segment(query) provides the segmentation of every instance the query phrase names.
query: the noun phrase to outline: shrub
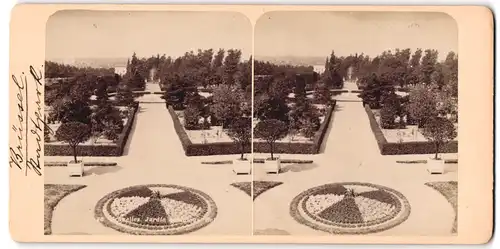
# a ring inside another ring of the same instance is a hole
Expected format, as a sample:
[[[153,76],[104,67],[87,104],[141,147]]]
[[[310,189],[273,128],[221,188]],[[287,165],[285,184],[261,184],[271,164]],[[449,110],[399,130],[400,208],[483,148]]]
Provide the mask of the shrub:
[[[381,127],[384,129],[391,129],[395,128],[395,122],[396,114],[393,108],[389,106],[384,105],[381,109],[380,112],[380,119]]]
[[[201,118],[201,113],[198,109],[197,107],[190,105],[184,110],[184,127],[188,130],[195,130],[200,129],[199,120],[200,116]]]

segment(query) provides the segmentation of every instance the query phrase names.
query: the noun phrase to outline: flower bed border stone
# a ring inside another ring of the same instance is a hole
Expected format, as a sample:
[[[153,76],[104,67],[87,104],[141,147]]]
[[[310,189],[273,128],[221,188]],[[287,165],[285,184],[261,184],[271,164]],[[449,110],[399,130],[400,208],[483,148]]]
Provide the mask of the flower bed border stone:
[[[120,156],[122,155],[133,125],[135,121],[136,114],[139,108],[139,104],[135,103],[132,107],[132,111],[128,114],[128,121],[125,125],[122,132],[119,136],[116,144],[110,145],[78,145],[77,150],[78,156]],[[44,144],[44,156],[72,156],[73,154],[72,150],[70,146],[65,144]]]
[[[97,202],[93,216],[105,226],[124,233],[135,235],[180,235],[198,230],[206,226],[212,222],[217,215],[217,206],[211,197],[203,192],[195,189],[178,185],[168,184],[146,184],[142,185],[135,185],[114,191],[106,195]],[[205,201],[206,206],[202,207],[205,209],[203,217],[200,217],[198,221],[184,226],[149,226],[145,225],[140,227],[138,224],[130,224],[122,223],[119,225],[114,222],[109,220],[104,213],[104,209],[109,207],[109,203],[112,199],[121,196],[122,194],[144,187],[160,187],[181,189],[182,190],[196,195]],[[168,229],[170,230],[161,230],[164,228]],[[136,226],[138,229],[134,229]],[[137,230],[139,229],[143,229],[145,230]],[[124,226],[129,226],[129,228]]]
[[[383,186],[370,183],[356,182],[340,182],[336,183],[330,183],[310,188],[296,196],[292,201],[290,205],[290,214],[296,221],[313,229],[333,234],[351,234],[355,235],[373,233],[383,231],[394,227],[404,222],[409,216],[411,212],[411,207],[405,196],[396,190]],[[399,199],[396,203],[396,212],[387,217],[360,224],[339,223],[325,220],[311,215],[305,207],[305,202],[312,194],[335,185],[350,185],[367,186],[388,192]],[[308,217],[307,218],[300,212],[304,212]]]

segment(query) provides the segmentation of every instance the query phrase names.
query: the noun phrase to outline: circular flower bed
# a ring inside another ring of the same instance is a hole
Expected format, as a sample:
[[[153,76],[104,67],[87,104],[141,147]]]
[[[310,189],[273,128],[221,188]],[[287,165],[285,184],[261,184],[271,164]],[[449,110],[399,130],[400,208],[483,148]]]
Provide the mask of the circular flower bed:
[[[294,198],[290,206],[290,213],[295,220],[314,229],[336,234],[364,234],[382,231],[393,227],[405,221],[408,217],[410,213],[410,206],[407,200],[402,194],[395,190],[382,186],[368,183],[350,182],[344,183],[335,183],[322,185],[306,190]]]
[[[133,186],[112,192],[98,201],[95,210],[95,216],[101,223],[118,231],[138,235],[172,235],[188,233],[200,229],[213,221],[217,214],[217,208],[213,200],[206,194],[200,191],[182,186],[161,184],[152,184],[150,185],[141,185]]]

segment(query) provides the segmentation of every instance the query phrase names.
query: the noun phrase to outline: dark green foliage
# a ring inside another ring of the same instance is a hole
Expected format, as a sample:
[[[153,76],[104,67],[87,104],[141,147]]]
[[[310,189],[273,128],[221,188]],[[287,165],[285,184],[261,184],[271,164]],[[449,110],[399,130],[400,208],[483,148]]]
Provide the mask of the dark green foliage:
[[[196,130],[201,128],[201,125],[198,123],[201,116],[201,112],[200,111],[197,107],[193,105],[189,105],[184,111],[184,127],[188,130]]]
[[[362,99],[364,104],[368,104],[372,109],[379,109],[385,97],[394,93],[395,90],[392,84],[390,84],[386,81],[378,76],[374,73],[368,77],[361,79],[361,81],[365,86],[362,91],[359,95]]]
[[[314,99],[315,103],[320,104],[327,104],[331,103],[332,100],[331,99],[332,95],[326,84],[322,82],[317,82],[319,83],[316,83],[314,91]]]
[[[123,128],[123,123],[121,115],[119,110],[115,107],[108,103],[102,103],[96,107],[91,116],[91,130],[92,134],[96,139],[103,135],[110,140],[116,140],[121,132]]]
[[[273,155],[273,151],[274,143],[278,140],[282,139],[287,135],[288,131],[287,124],[279,120],[275,119],[269,119],[261,121],[257,124],[254,130],[254,136],[257,138],[261,138],[265,140],[269,144],[270,148],[271,157],[272,161],[274,159]]]
[[[78,149],[78,154],[82,156],[120,156],[123,154],[124,150],[126,144],[135,118],[135,115],[138,109],[138,105],[136,102],[132,107],[132,111],[128,115],[128,121],[122,131],[117,140],[116,145],[79,145],[77,149]],[[73,155],[72,147],[66,145],[44,144],[44,156],[68,156]]]
[[[393,93],[385,98],[383,106],[380,111],[380,119],[382,128],[386,129],[403,128],[406,126],[402,121],[403,113],[403,109],[400,98],[399,96]],[[397,117],[400,117],[398,125],[395,121]]]
[[[251,117],[242,117],[235,119],[229,126],[229,128],[227,132],[228,136],[232,138],[235,143],[239,144],[239,145],[241,149],[241,159],[243,159],[245,151],[245,147],[249,145],[251,141],[252,121]]]
[[[57,130],[55,135],[58,140],[61,141],[67,142],[73,151],[74,162],[78,162],[77,159],[77,154],[76,147],[81,143],[86,141],[90,138],[91,134],[90,127],[86,124],[78,122],[68,122],[62,124]]]
[[[430,154],[435,153],[435,145],[429,141],[415,142],[393,143],[389,143],[386,139],[379,125],[376,120],[374,115],[372,111],[368,105],[365,105],[365,109],[369,119],[371,129],[374,134],[376,140],[380,151],[382,155],[391,155],[414,154]],[[439,147],[439,153],[458,153],[458,141],[451,141]]]
[[[276,119],[284,122],[288,122],[288,114],[290,110],[284,98],[278,96],[272,95],[263,94],[265,95],[258,96],[255,100],[255,107],[254,105],[255,116],[261,120]]]
[[[441,117],[434,117],[427,121],[423,128],[422,133],[425,137],[435,145],[435,159],[438,159],[438,154],[440,150],[440,147],[444,145],[455,138],[456,138],[457,134],[456,129],[453,123],[449,120],[445,118]]]

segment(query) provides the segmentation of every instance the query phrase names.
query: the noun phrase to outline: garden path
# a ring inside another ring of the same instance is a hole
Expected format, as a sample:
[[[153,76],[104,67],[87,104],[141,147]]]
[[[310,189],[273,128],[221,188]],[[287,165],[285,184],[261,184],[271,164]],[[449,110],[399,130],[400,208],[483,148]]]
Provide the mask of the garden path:
[[[199,157],[187,158],[184,154],[180,141],[174,129],[172,120],[164,104],[152,103],[141,103],[125,151],[124,156],[112,158],[84,158],[85,161],[110,161],[117,162],[119,166],[109,167],[86,167],[86,175],[82,177],[69,177],[65,167],[45,167],[45,183],[62,184],[84,184],[88,187],[69,195],[60,201],[53,212],[52,227],[53,234],[121,234],[104,226],[94,218],[94,208],[99,199],[111,192],[129,186],[141,184],[175,184],[200,190],[212,197],[218,207],[218,214],[215,220],[207,226],[190,234],[231,235],[251,235],[251,216],[252,203],[250,198],[239,190],[230,186],[234,181],[251,181],[251,176],[236,176],[226,167],[213,167],[200,164],[200,160],[212,160],[216,158]],[[46,161],[64,161],[65,157],[50,157]],[[228,156],[217,156],[223,158]]]
[[[411,206],[411,213],[408,220],[397,226],[388,230],[376,233],[382,235],[450,235],[454,217],[454,212],[450,204],[436,191],[424,185],[425,182],[457,180],[456,165],[448,166],[447,173],[442,175],[431,175],[426,171],[425,164],[397,164],[395,160],[406,160],[409,156],[381,156],[375,139],[371,131],[366,113],[361,103],[353,102],[337,102],[336,110],[325,139],[326,145],[322,154],[316,155],[282,155],[283,158],[313,159],[315,167],[308,166],[294,165],[293,170],[286,170],[291,165],[284,165],[284,173],[277,175],[266,174],[256,169],[256,180],[279,181],[285,183],[270,190],[258,197],[254,203],[254,230],[275,229],[284,230],[293,235],[329,235],[324,232],[314,230],[295,221],[289,214],[289,206],[293,198],[309,188],[324,184],[338,182],[366,182],[390,187],[402,193],[408,200]],[[421,159],[425,155],[411,155],[412,159]]]

